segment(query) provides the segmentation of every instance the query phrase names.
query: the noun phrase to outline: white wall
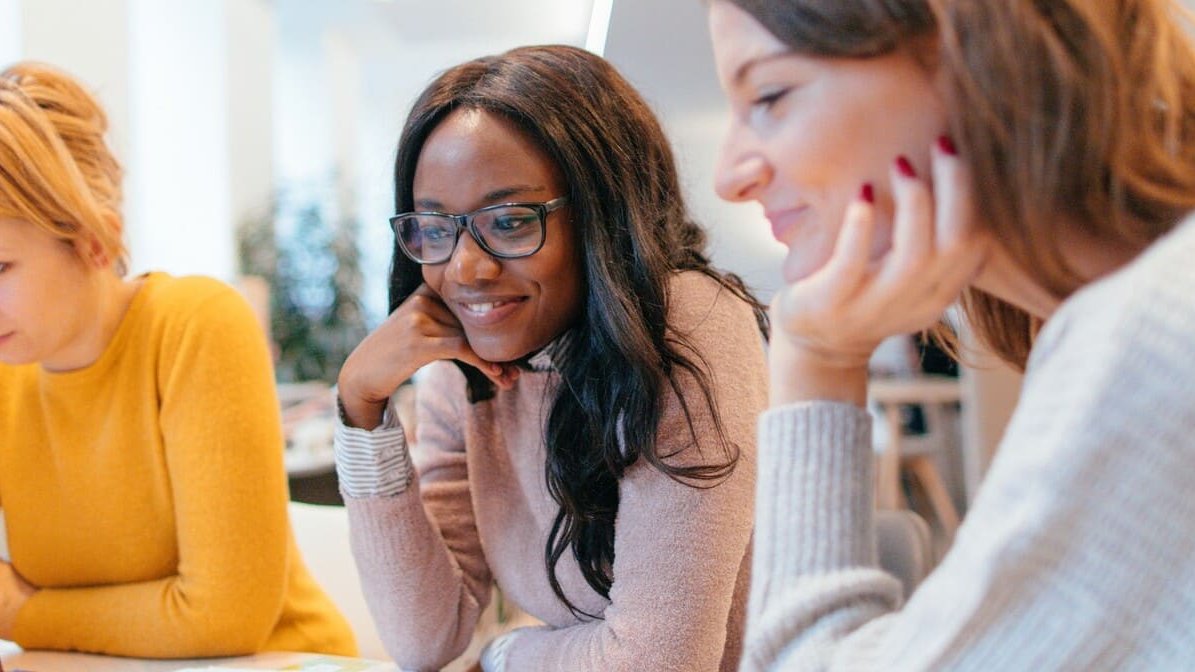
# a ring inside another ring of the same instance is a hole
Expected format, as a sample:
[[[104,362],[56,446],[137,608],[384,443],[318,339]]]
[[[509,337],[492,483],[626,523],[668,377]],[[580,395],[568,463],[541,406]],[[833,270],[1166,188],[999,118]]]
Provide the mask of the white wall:
[[[119,159],[128,157],[129,116],[128,41],[128,0],[97,0],[82,3],[71,0],[14,0],[20,11],[20,58],[45,62],[65,69],[88,84],[106,109],[111,127],[109,141]]]
[[[272,181],[269,146],[272,9],[267,0],[174,0],[168,3],[151,0],[0,0],[0,36],[5,63],[20,59],[42,60],[70,72],[91,88],[105,108],[110,121],[109,142],[125,169],[125,236],[131,255],[131,271],[162,269],[178,274],[203,273],[231,280],[235,274],[234,229],[238,217],[268,197]]]
[[[22,51],[21,9],[19,0],[0,0],[0,67],[6,67],[20,58]]]

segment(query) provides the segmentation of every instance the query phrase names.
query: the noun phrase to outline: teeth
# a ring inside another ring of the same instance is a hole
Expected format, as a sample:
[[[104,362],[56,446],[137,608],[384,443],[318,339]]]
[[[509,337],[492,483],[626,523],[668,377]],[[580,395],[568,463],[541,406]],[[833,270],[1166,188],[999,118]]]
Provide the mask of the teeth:
[[[486,314],[502,303],[503,302],[489,302],[485,303],[468,303],[464,306],[471,312],[479,314]]]

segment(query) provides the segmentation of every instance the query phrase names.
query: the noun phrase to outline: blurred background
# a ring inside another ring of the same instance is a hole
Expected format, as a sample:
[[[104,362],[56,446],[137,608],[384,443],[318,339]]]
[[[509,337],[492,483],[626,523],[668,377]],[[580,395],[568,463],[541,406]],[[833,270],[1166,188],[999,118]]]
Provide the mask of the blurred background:
[[[691,210],[711,231],[711,253],[717,265],[740,274],[765,302],[779,286],[783,248],[773,240],[757,204],[725,204],[714,195],[711,176],[727,111],[715,80],[702,0],[11,0],[0,0],[0,64],[30,58],[62,67],[90,84],[110,114],[112,145],[126,168],[126,235],[134,273],[158,268],[175,274],[204,273],[240,285],[259,305],[276,346],[279,381],[332,381],[344,356],[386,313],[386,274],[392,241],[386,218],[392,214],[390,172],[397,136],[414,96],[441,70],[466,59],[529,43],[568,43],[609,57],[654,106],[675,146]],[[979,354],[952,387],[887,387],[874,409],[893,435],[938,436],[928,444],[955,506],[965,509],[1015,402],[1018,377]],[[935,426],[935,404],[950,412],[944,429]],[[922,374],[895,367],[883,373]],[[297,404],[317,393],[299,392]]]
[[[363,317],[368,326],[378,323],[386,311],[385,282],[391,238],[386,219],[392,213],[390,171],[397,135],[414,96],[441,70],[462,60],[529,43],[568,43],[605,54],[635,83],[660,113],[677,147],[694,212],[713,231],[713,255],[720,265],[740,273],[766,297],[776,286],[781,251],[756,207],[723,205],[712,193],[712,165],[725,111],[713,73],[702,2],[698,0],[501,0],[91,0],[0,0],[0,63],[37,59],[64,68],[90,84],[110,113],[113,146],[126,167],[126,226],[134,273],[155,268],[177,273],[203,273],[234,281],[245,269],[246,253],[237,242],[246,239],[259,257],[268,257],[261,248],[272,237],[284,248],[305,222],[308,237],[325,225],[329,241],[348,224],[360,267]],[[307,286],[305,302],[332,301],[331,293]],[[322,262],[311,257],[305,266],[316,271]]]

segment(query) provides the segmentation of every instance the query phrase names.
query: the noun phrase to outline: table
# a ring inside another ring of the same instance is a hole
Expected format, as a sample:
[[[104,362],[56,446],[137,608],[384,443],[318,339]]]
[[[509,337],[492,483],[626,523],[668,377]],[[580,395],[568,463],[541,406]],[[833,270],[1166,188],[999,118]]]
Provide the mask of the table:
[[[328,385],[321,382],[278,384],[286,444],[284,459],[292,500],[315,504],[343,505],[337,484],[332,443],[336,420],[335,397]]]
[[[398,672],[397,666],[392,663],[317,654],[272,652],[240,657],[166,660],[162,659],[137,659],[53,651],[22,651],[10,642],[0,648],[0,656],[6,672],[173,672],[180,670],[206,670],[213,668],[220,670],[280,670],[314,672]]]

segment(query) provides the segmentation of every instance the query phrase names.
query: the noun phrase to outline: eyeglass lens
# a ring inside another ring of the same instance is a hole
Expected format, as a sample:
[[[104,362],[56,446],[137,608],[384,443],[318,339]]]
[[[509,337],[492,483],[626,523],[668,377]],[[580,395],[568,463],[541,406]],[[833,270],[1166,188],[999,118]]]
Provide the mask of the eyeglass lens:
[[[476,212],[472,218],[472,223],[484,246],[490,251],[500,256],[521,256],[535,251],[541,243],[544,232],[539,213],[535,208],[520,206],[503,206]],[[395,226],[407,251],[424,263],[442,261],[451,257],[457,238],[457,220],[451,216],[435,214],[417,214],[401,218]]]

